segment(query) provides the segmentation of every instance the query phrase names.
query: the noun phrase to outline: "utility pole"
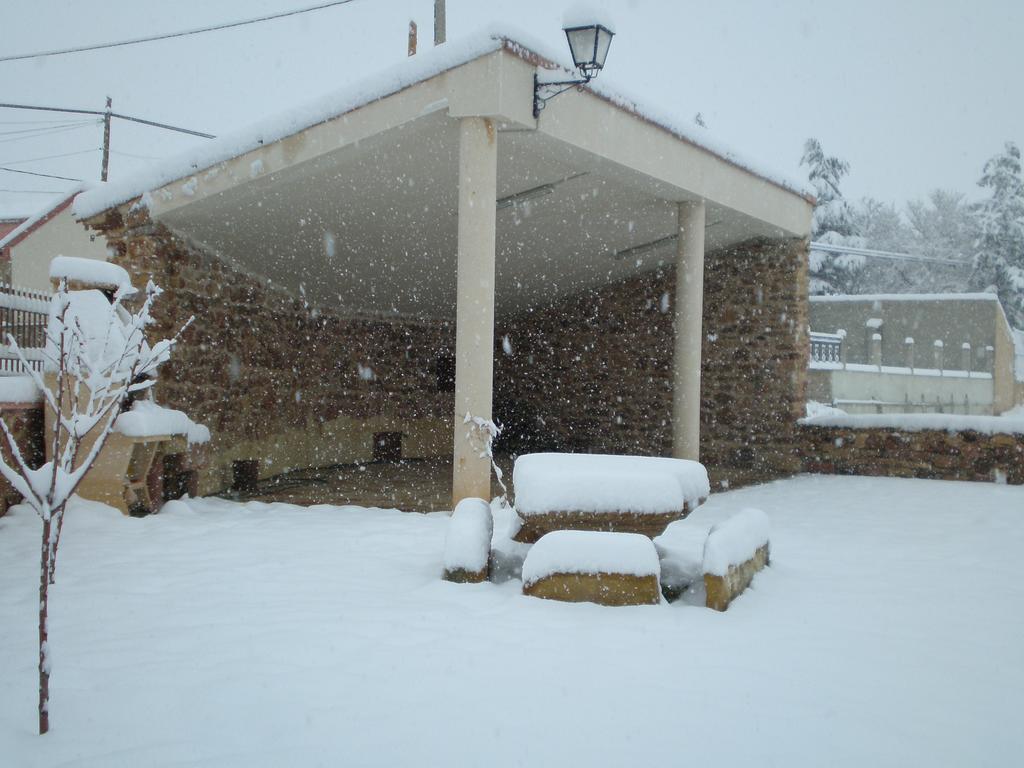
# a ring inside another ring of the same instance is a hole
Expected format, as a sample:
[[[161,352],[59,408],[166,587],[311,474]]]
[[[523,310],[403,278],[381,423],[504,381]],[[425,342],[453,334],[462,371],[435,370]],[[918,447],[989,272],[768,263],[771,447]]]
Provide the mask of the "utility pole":
[[[434,46],[440,45],[446,41],[446,11],[445,0],[434,0]]]
[[[110,151],[110,139],[112,108],[112,99],[108,96],[106,100],[106,107],[103,118],[104,127],[101,181],[106,182],[108,179],[109,157]]]

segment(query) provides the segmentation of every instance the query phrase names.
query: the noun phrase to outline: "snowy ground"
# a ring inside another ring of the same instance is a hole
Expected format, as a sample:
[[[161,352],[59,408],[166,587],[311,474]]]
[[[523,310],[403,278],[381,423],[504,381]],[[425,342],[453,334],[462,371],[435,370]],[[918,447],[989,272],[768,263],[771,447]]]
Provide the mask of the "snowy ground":
[[[37,521],[19,507],[0,522],[0,764],[11,766],[611,765],[1001,766],[1021,764],[1024,740],[1018,717],[1024,703],[1024,488],[934,481],[805,477],[713,496],[693,517],[712,521],[748,505],[764,508],[772,522],[772,564],[724,615],[682,603],[630,608],[561,604],[522,597],[516,583],[457,585],[439,581],[446,518],[375,510],[199,501],[147,519],[127,519],[102,506],[81,504],[69,513],[51,613],[54,666],[51,734],[34,736]]]

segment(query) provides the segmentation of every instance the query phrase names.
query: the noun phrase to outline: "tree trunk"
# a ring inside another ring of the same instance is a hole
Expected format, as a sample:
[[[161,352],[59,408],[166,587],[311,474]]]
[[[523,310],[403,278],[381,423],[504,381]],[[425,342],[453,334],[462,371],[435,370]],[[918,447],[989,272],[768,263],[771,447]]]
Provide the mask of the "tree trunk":
[[[49,666],[47,638],[48,634],[47,619],[51,548],[49,542],[52,521],[44,519],[42,533],[39,604],[39,713],[39,731],[40,735],[47,733],[49,729],[49,717],[48,713],[49,699]]]
[[[56,528],[52,548],[50,552],[48,565],[49,579],[49,584],[54,584],[55,580],[55,572],[57,552],[59,545],[67,502],[66,501],[56,510],[51,512],[51,527],[54,516],[56,516]]]

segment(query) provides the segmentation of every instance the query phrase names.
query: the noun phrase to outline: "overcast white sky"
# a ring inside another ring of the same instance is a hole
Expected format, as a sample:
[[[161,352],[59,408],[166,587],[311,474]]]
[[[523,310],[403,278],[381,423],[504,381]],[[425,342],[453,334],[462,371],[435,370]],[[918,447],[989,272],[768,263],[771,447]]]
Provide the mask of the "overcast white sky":
[[[1019,0],[722,0],[604,0],[617,31],[602,81],[687,120],[701,111],[713,136],[766,165],[796,177],[803,140],[812,135],[853,166],[845,192],[851,198],[869,195],[899,203],[943,186],[972,194],[983,163],[1009,139],[1024,145],[1024,104],[1019,84],[1024,67],[1024,3]],[[277,21],[187,38],[102,51],[0,64],[0,101],[101,109],[106,95],[114,97],[115,110],[220,135],[404,59],[408,20],[419,22],[422,46],[430,43],[433,0],[356,0],[351,4]],[[140,36],[245,18],[315,4],[315,0],[105,0],[101,3],[67,0],[3,1],[0,11],[0,56]],[[78,120],[67,116],[0,109],[0,166],[98,180],[100,152],[26,163],[31,158],[96,149],[101,145],[101,129],[93,124],[33,138],[14,132],[42,126],[29,120]],[[493,23],[510,23],[555,50],[565,49],[561,16],[575,0],[448,0],[448,35],[451,40]],[[175,153],[196,139],[115,121],[112,160],[111,178],[123,177],[149,158]],[[30,212],[48,200],[45,194],[0,191],[0,215]],[[0,190],[62,190],[68,183],[0,172]]]

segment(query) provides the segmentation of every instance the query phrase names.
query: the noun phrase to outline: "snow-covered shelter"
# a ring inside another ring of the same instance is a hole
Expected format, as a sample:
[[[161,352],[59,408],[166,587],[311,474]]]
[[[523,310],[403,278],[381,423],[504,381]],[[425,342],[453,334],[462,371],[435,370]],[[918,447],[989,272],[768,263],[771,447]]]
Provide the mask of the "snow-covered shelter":
[[[507,422],[507,438],[560,448],[703,458],[717,481],[783,475],[799,466],[793,437],[806,379],[806,252],[813,202],[801,189],[710,143],[706,136],[593,84],[564,93],[534,117],[534,81],[565,75],[554,61],[504,34],[491,34],[467,42],[443,44],[383,74],[126,178],[79,194],[74,214],[108,242],[114,260],[139,277],[151,277],[168,291],[163,320],[169,329],[193,313],[198,318],[160,382],[160,398],[210,425],[213,435],[209,489],[225,485],[232,461],[259,459],[261,474],[363,460],[453,455],[453,499],[490,495],[489,462],[466,436],[465,414]]]

